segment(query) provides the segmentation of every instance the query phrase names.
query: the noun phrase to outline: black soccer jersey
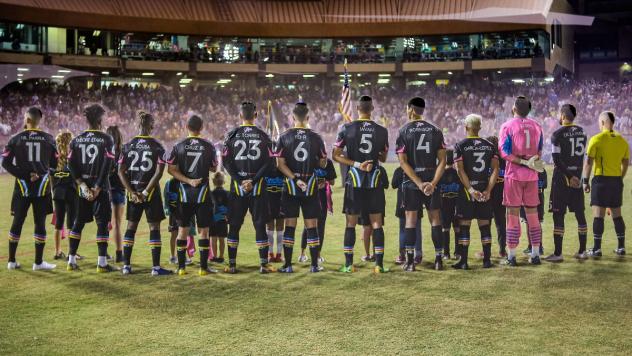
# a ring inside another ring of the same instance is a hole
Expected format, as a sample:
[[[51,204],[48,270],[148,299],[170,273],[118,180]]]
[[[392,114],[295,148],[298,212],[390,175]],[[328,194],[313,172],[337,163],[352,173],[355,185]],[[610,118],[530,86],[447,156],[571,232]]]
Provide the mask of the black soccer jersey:
[[[446,169],[439,182],[437,189],[440,191],[442,199],[453,199],[457,198],[462,186],[460,179],[456,170],[450,167]]]
[[[381,188],[382,184],[380,177],[382,175],[379,169],[379,157],[381,153],[387,153],[389,146],[387,129],[371,120],[361,119],[345,124],[338,133],[335,146],[341,148],[346,148],[346,157],[355,162],[373,161],[373,171],[369,172],[365,172],[354,167],[349,167],[348,173],[346,179],[346,183],[356,188]]]
[[[444,136],[441,130],[427,121],[421,120],[416,120],[408,123],[401,127],[399,131],[396,143],[396,152],[399,154],[406,153],[407,160],[419,178],[425,182],[431,181],[434,177],[437,164],[438,151],[445,148]]]
[[[315,169],[315,174],[318,180],[318,185],[320,189],[325,189],[325,182],[331,181],[336,179],[337,175],[333,161],[331,159],[327,159],[327,164],[325,168],[320,168]]]
[[[587,137],[582,127],[574,125],[565,125],[554,132],[551,137],[552,151],[553,160],[555,165],[554,172],[554,177],[561,173],[568,179],[572,177],[580,178],[582,174],[582,169],[584,157],[586,151]]]
[[[320,160],[326,157],[326,153],[323,140],[318,134],[309,129],[299,129],[289,129],[280,136],[277,145],[276,154],[280,157],[284,158],[287,166],[296,176],[307,184],[307,188],[304,193],[296,186],[295,181],[286,177],[286,191],[291,195],[314,195],[317,191],[317,178],[314,171],[320,167]]]
[[[214,145],[210,142],[198,136],[190,136],[175,144],[166,162],[168,165],[175,165],[184,176],[190,179],[201,179],[202,181],[197,187],[193,187],[186,183],[182,182],[178,182],[179,188],[179,198],[181,203],[200,203],[207,202],[209,198],[209,175],[212,168],[217,166],[217,157]]]
[[[72,140],[69,146],[69,168],[74,179],[80,178],[91,188],[99,187],[105,190],[110,190],[109,177],[110,171],[113,164],[115,156],[113,150],[113,140],[111,136],[101,131],[95,130],[86,130]]]
[[[496,147],[488,141],[479,137],[469,137],[455,144],[455,162],[462,161],[465,173],[469,179],[472,187],[479,191],[484,191],[487,187],[489,180],[493,159],[498,159],[498,155]]]
[[[143,192],[155,174],[159,165],[165,165],[165,150],[162,145],[155,138],[148,136],[137,136],[122,147],[119,164],[126,166],[126,176],[132,186],[136,192]]]
[[[16,178],[15,187],[16,191],[23,197],[39,197],[47,195],[50,191],[49,183],[50,179],[49,173],[51,168],[57,167],[57,152],[54,138],[49,134],[39,130],[25,130],[11,138],[6,146],[2,155],[3,159],[2,166],[11,174]],[[31,182],[31,173],[35,173],[40,177],[35,182]]]
[[[271,140],[265,132],[254,125],[240,125],[228,133],[225,140],[222,154],[224,167],[231,177],[231,192],[239,196],[244,196],[248,194],[242,190],[240,185],[243,180],[253,180],[253,189],[250,194],[254,196],[260,195],[265,188],[265,183],[263,180],[273,162],[274,154]]]

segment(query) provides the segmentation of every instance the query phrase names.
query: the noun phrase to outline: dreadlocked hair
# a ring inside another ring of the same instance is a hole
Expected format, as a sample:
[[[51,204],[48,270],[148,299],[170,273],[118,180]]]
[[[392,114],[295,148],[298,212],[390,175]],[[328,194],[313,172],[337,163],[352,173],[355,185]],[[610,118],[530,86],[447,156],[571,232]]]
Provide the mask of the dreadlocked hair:
[[[73,137],[70,131],[61,131],[56,137],[56,144],[59,156],[57,166],[57,171],[63,171],[67,164],[67,159],[69,148],[69,144]]]

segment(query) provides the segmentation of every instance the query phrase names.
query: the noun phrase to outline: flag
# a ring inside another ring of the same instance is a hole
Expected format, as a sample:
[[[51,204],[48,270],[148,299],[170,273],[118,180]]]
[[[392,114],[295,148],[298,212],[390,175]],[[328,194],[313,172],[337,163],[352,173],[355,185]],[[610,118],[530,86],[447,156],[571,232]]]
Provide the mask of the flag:
[[[280,135],[278,123],[273,107],[272,103],[269,99],[267,110],[266,130],[268,134],[273,141],[276,141]]]
[[[344,65],[344,81],[342,89],[340,105],[339,110],[342,115],[344,120],[348,122],[352,121],[352,109],[351,96],[349,82],[349,77],[347,69],[347,61],[345,58]]]

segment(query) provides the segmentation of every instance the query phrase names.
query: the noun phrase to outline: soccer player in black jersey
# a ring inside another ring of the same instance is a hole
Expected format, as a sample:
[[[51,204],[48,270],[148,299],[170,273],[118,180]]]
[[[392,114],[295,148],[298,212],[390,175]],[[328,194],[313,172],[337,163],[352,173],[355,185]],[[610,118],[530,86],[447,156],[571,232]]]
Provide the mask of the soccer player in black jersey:
[[[574,257],[578,259],[586,259],[587,224],[585,215],[584,198],[581,182],[583,164],[587,142],[587,137],[582,127],[575,125],[574,121],[577,113],[576,108],[570,104],[564,104],[560,110],[560,128],[551,135],[552,153],[554,166],[549,203],[549,211],[553,212],[554,230],[553,234],[554,242],[554,253],[544,259],[550,262],[563,262],[562,251],[562,243],[564,231],[564,220],[566,209],[574,213],[578,224],[579,250]]]
[[[199,232],[199,238],[198,242],[200,258],[200,264],[199,275],[203,276],[218,271],[208,266],[209,248],[210,248],[209,229],[213,215],[213,204],[209,179],[210,172],[214,172],[217,166],[217,157],[215,148],[211,142],[201,137],[203,122],[199,116],[193,115],[188,119],[187,126],[189,136],[176,144],[173,148],[167,161],[169,174],[173,176],[178,182],[179,199],[177,208],[179,216],[177,245],[178,275],[186,275],[186,254],[187,238],[192,220],[194,216]],[[137,192],[136,199],[143,199]],[[155,216],[152,221],[161,217]]]
[[[14,191],[13,220],[9,233],[9,253],[8,266],[9,270],[20,268],[20,264],[16,260],[16,253],[23,225],[27,215],[29,207],[33,206],[35,255],[33,270],[52,270],[57,266],[43,261],[43,255],[46,238],[45,220],[47,215],[52,213],[52,207],[49,172],[57,166],[57,152],[54,138],[38,128],[43,115],[38,107],[31,107],[26,111],[24,119],[25,125],[25,130],[12,137],[6,146],[3,153],[2,167],[8,172],[15,177]]]
[[[101,123],[106,111],[98,104],[94,104],[87,107],[84,112],[89,128],[71,140],[68,161],[70,172],[78,187],[78,196],[77,212],[73,226],[69,234],[69,255],[67,270],[77,270],[77,252],[85,224],[96,219],[97,229],[96,238],[98,250],[97,273],[112,272],[117,269],[107,263],[107,251],[109,239],[108,223],[111,219],[110,191],[109,176],[111,168],[114,162],[114,145],[112,137],[101,130]]]
[[[457,203],[457,216],[460,220],[459,245],[460,260],[451,267],[458,269],[468,269],[468,248],[470,240],[470,230],[471,220],[477,219],[483,247],[483,268],[492,268],[491,257],[491,244],[492,240],[490,223],[493,213],[489,199],[498,175],[498,155],[496,147],[490,142],[478,136],[481,126],[481,116],[472,113],[465,118],[467,137],[455,145],[455,161],[457,165],[457,171],[463,187],[460,192]]]
[[[345,179],[345,193],[344,212],[346,216],[346,228],[344,236],[344,244],[345,264],[341,267],[340,272],[350,273],[354,271],[353,262],[353,250],[356,239],[356,227],[359,215],[368,214],[372,226],[376,259],[375,272],[380,273],[388,271],[383,267],[384,242],[383,215],[385,204],[383,186],[379,162],[385,162],[388,150],[388,130],[370,119],[374,108],[370,96],[361,96],[357,107],[359,115],[357,120],[345,124],[338,133],[332,157],[335,161],[349,167]],[[346,146],[347,152],[343,152]]]
[[[425,100],[419,97],[410,99],[407,105],[407,114],[410,121],[399,130],[396,151],[402,168],[406,176],[402,185],[403,189],[403,202],[406,218],[406,226],[405,230],[406,238],[406,263],[401,267],[406,271],[411,272],[415,270],[414,257],[414,251],[417,217],[419,208],[425,205],[432,225],[431,236],[435,250],[435,256],[434,269],[439,270],[443,269],[442,255],[443,251],[443,237],[440,211],[441,203],[441,192],[436,188],[444,172],[446,164],[446,152],[443,134],[440,129],[424,120],[422,116],[425,109]]]
[[[454,150],[446,150],[446,168],[437,188],[440,192],[441,196],[441,216],[442,226],[444,259],[450,259],[450,232],[453,228],[455,234],[454,255],[455,259],[459,257],[458,244],[459,224],[456,215],[456,206],[458,195],[462,188],[459,176],[454,166]],[[416,265],[419,262],[415,261]]]
[[[280,172],[284,174],[285,180],[281,204],[283,215],[285,219],[285,229],[283,237],[283,245],[285,265],[278,271],[284,273],[293,273],[292,255],[295,238],[295,232],[299,211],[301,209],[307,233],[307,244],[309,248],[311,261],[310,273],[319,272],[318,263],[318,247],[320,243],[317,224],[321,209],[318,197],[318,178],[315,173],[316,168],[325,168],[327,163],[327,157],[323,140],[319,135],[308,128],[308,106],[303,102],[298,102],[293,109],[294,127],[283,133],[279,138],[276,149],[277,161],[277,166]]]
[[[144,212],[150,229],[149,238],[153,265],[151,272],[153,276],[172,274],[171,271],[161,268],[160,263],[161,247],[160,222],[165,219],[162,203],[161,190],[159,182],[163,174],[165,165],[165,149],[156,139],[151,136],[154,126],[154,119],[152,115],[141,111],[138,116],[140,133],[122,147],[119,162],[118,173],[120,181],[127,191],[127,227],[123,239],[123,259],[124,265],[121,271],[124,275],[132,273],[131,258],[138,224]]]
[[[229,231],[227,240],[229,263],[225,271],[229,273],[237,273],[236,260],[239,241],[239,233],[246,214],[250,210],[255,230],[255,239],[259,250],[260,264],[260,273],[267,273],[275,271],[268,261],[269,244],[266,232],[266,224],[269,220],[269,208],[265,183],[265,176],[274,163],[274,154],[271,140],[264,131],[255,126],[254,122],[257,116],[256,107],[252,102],[242,102],[241,107],[241,114],[242,124],[229,132],[226,137],[222,154],[224,167],[231,178],[229,208]]]
[[[498,177],[490,196],[490,201],[493,211],[493,218],[497,233],[497,237],[499,248],[499,255],[502,259],[507,257],[506,248],[506,208],[502,205],[504,185],[505,160],[499,157],[499,170]],[[490,136],[485,138],[496,147],[498,147],[498,136]],[[484,253],[480,252],[480,256]]]

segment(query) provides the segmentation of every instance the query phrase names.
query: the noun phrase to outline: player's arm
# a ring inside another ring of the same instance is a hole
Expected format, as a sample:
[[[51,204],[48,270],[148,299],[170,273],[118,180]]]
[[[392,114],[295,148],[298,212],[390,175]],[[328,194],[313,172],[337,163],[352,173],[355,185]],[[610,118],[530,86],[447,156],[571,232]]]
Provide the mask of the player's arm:
[[[172,176],[177,180],[195,187],[199,184],[200,179],[192,179],[187,177],[180,171],[179,167],[175,164],[169,164],[168,167],[168,173]]]
[[[333,150],[332,156],[333,160],[337,162],[351,167],[351,166],[367,172],[371,171],[373,167],[373,162],[369,160],[362,162],[357,162],[350,159],[345,156],[342,147],[335,146]]]
[[[435,174],[433,179],[430,183],[432,184],[434,190],[436,187],[439,183],[445,171],[446,161],[447,161],[446,154],[446,150],[442,148],[437,151],[437,155],[438,165],[435,171]]]
[[[583,184],[584,190],[586,193],[590,192],[590,180],[594,159],[593,157],[587,156],[586,160],[584,163],[582,178],[582,182]]]
[[[263,161],[261,166],[252,179],[253,182],[257,182],[266,175],[273,166],[275,164],[274,159],[276,155],[273,150],[272,143],[266,134],[264,140],[265,144],[264,146],[267,151],[267,156],[263,151],[261,158]]]
[[[421,190],[423,190],[423,186],[422,188],[423,183],[419,177],[415,174],[414,170],[410,164],[409,165],[407,154],[404,152],[400,152],[402,153],[398,153],[398,158],[400,163],[400,167],[401,167],[405,175],[408,176],[411,181]]]
[[[500,169],[499,170],[500,163],[499,165],[499,160],[497,156],[494,156],[491,161],[491,164],[492,172],[489,179],[487,188],[486,189],[484,193],[484,200],[488,200],[495,185],[498,178]]]
[[[14,148],[12,142],[9,142],[2,154],[3,159],[2,162],[2,167],[8,172],[15,177],[19,179],[30,179],[30,172],[17,166],[13,161],[15,156],[14,152]]]
[[[95,192],[95,197],[98,195],[105,183],[109,178],[110,172],[111,172],[115,157],[113,152],[114,152],[113,142],[109,142],[107,147],[105,149],[105,155],[100,168],[94,187],[92,187]]]
[[[621,176],[622,180],[626,176],[629,165],[629,158],[624,158],[621,163],[621,172],[622,170]]]
[[[145,194],[149,192],[153,189],[157,187],[164,173],[165,165],[164,161],[160,160],[159,159],[157,166],[157,167],[144,192],[142,192],[144,196]]]

